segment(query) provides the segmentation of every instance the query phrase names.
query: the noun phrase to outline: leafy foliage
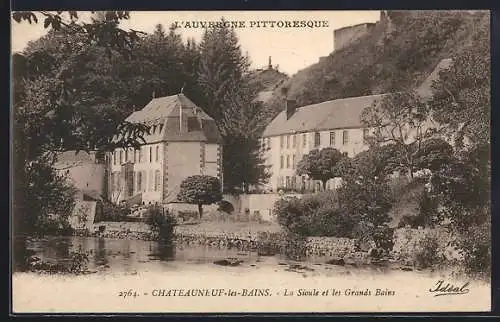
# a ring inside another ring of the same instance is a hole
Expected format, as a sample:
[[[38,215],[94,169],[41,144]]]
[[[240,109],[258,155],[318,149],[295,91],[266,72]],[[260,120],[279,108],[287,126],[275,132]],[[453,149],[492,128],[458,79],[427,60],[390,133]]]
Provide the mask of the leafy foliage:
[[[151,228],[154,232],[158,233],[161,241],[172,241],[174,233],[174,228],[176,224],[176,219],[168,212],[163,209],[159,206],[155,205],[151,205],[148,209],[146,216],[146,222]]]
[[[297,165],[297,175],[306,175],[315,180],[321,180],[323,184],[323,188],[326,188],[326,182],[330,179],[341,176],[336,166],[343,157],[341,152],[334,148],[329,147],[319,150],[315,149],[310,151],[308,154],[304,155]]]
[[[387,94],[380,102],[376,102],[364,110],[361,117],[363,122],[366,126],[374,129],[374,135],[370,137],[372,145],[384,145],[389,144],[392,148],[394,170],[402,170],[407,173],[411,178],[416,168],[416,154],[421,153],[422,146],[426,139],[430,138],[438,131],[430,119],[425,101],[415,93],[411,92]]]
[[[254,101],[260,86],[253,81],[249,71],[250,62],[248,57],[243,56],[235,31],[222,24],[217,27],[205,30],[199,47],[200,55],[198,73],[198,85],[203,96],[201,105],[209,115],[214,118],[223,137],[224,185],[225,190],[229,192],[247,191],[251,185],[257,185],[268,180],[269,176],[265,167],[258,139],[270,115],[262,103]]]
[[[296,197],[291,197],[276,201],[273,209],[273,213],[277,214],[278,222],[290,233],[302,236],[323,236],[350,237],[352,233],[355,223],[350,215],[343,209],[338,207],[337,199],[334,192],[328,191],[323,192],[311,195],[305,195],[300,199]]]
[[[47,161],[42,159],[37,160],[29,163],[26,170],[26,180],[30,183],[26,188],[22,205],[25,216],[21,217],[22,221],[16,223],[27,229],[26,232],[32,234],[45,234],[54,230],[65,229],[68,227],[68,218],[72,211],[74,204],[75,189],[69,184],[64,176],[57,174]],[[56,216],[57,220],[52,220],[50,215]],[[50,225],[51,222],[57,226]]]
[[[479,145],[488,144],[490,140],[490,120],[491,98],[490,87],[491,71],[490,36],[489,25],[479,25],[472,45],[459,54],[453,56],[453,63],[449,69],[441,71],[439,79],[433,83],[433,97],[429,104],[437,121],[444,125],[448,133],[453,136],[458,147],[462,147],[466,143],[464,139]]]
[[[219,179],[215,177],[204,175],[194,175],[183,180],[180,186],[180,191],[177,197],[179,201],[198,205],[200,218],[201,218],[203,213],[202,206],[212,204],[222,200],[222,194]]]
[[[489,28],[490,23],[489,12],[429,11],[396,11],[388,10],[385,18],[379,21],[369,34],[364,36],[350,46],[335,51],[323,60],[299,71],[275,90],[275,98],[269,103],[276,113],[281,110],[281,102],[283,98],[282,89],[286,88],[288,97],[296,100],[300,106],[341,98],[409,90],[420,84],[441,59],[451,57],[469,47],[474,47],[476,39],[483,29]]]

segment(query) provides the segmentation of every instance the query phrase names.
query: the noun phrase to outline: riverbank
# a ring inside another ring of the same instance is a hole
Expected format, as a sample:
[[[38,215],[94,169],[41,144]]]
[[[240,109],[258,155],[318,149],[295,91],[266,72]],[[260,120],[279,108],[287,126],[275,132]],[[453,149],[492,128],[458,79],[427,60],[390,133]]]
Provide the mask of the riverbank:
[[[270,258],[253,266],[247,263],[237,267],[225,267],[208,264],[200,264],[177,262],[147,265],[136,271],[111,272],[106,271],[90,275],[73,276],[50,275],[30,273],[14,273],[13,278],[13,312],[37,312],[41,313],[70,312],[96,313],[101,312],[155,312],[159,313],[228,312],[399,312],[486,311],[490,309],[490,285],[484,282],[454,279],[444,273],[391,271],[385,272],[327,265],[309,265],[304,269],[290,270],[290,266],[279,265]],[[466,284],[467,293],[459,295],[437,296],[437,292],[430,292],[440,280],[460,287]],[[188,290],[199,290],[210,293],[224,290],[218,296],[194,295]],[[45,293],[50,284],[50,295]],[[119,293],[131,294],[125,297]]]

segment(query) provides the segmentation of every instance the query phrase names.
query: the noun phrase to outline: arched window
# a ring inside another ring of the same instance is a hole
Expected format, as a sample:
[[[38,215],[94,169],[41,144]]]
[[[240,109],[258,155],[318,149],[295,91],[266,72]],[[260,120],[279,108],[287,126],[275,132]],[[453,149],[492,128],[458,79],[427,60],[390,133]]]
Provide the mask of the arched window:
[[[158,162],[159,160],[159,146],[156,146],[156,150],[155,161]]]

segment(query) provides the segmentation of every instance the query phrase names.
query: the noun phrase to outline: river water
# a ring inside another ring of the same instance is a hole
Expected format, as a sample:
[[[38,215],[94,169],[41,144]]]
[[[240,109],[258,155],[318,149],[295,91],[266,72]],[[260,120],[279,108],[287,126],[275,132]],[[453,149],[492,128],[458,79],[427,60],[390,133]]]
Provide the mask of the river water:
[[[133,273],[145,271],[172,271],[186,266],[199,265],[203,266],[214,265],[215,261],[227,259],[240,262],[234,269],[243,271],[257,267],[275,267],[280,269],[297,270],[306,273],[320,270],[320,266],[330,271],[335,271],[340,274],[346,274],[354,268],[358,271],[383,272],[390,268],[374,267],[345,267],[326,264],[326,258],[309,258],[304,261],[298,261],[287,258],[285,255],[261,256],[256,252],[233,249],[222,249],[204,246],[186,246],[163,244],[156,241],[113,239],[94,237],[72,237],[50,236],[28,242],[28,249],[34,252],[34,255],[44,261],[54,263],[68,261],[71,257],[71,252],[83,252],[88,254],[88,270],[98,272],[123,273]]]
[[[87,252],[89,257],[88,269],[95,273],[72,276],[57,274],[39,274],[32,272],[17,272],[13,274],[12,283],[13,294],[12,300],[14,312],[176,312],[375,312],[462,311],[481,311],[490,309],[491,284],[465,279],[453,279],[443,272],[417,271],[403,271],[395,267],[360,266],[327,264],[325,258],[310,259],[300,262],[290,260],[282,256],[260,256],[256,253],[206,247],[186,247],[163,245],[154,241],[108,239],[95,237],[47,237],[27,243],[29,247],[41,260],[55,262],[68,260],[75,251]],[[162,289],[203,289],[245,290],[264,289],[272,291],[272,297],[255,296],[251,297],[233,296],[195,298],[183,296],[154,296]],[[440,279],[459,285],[470,282],[468,295],[435,297],[429,291]],[[243,261],[237,266],[217,266],[214,261],[231,258]],[[141,296],[126,299],[119,294],[130,289]],[[301,289],[319,296],[300,296]],[[327,297],[321,294],[327,289],[331,292]],[[294,292],[294,296],[287,296],[288,291]],[[44,293],[50,288],[50,297]],[[378,296],[380,290],[383,294]]]

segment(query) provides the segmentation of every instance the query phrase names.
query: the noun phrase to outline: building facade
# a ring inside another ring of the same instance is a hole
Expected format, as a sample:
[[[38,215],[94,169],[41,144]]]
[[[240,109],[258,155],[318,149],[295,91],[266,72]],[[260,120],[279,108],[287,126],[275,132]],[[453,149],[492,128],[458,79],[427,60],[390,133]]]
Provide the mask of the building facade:
[[[281,190],[317,190],[321,188],[321,182],[296,174],[296,168],[299,161],[312,150],[332,147],[349,157],[353,157],[359,153],[369,148],[366,138],[373,134],[372,129],[364,127],[361,121],[361,115],[364,109],[380,102],[386,94],[339,99],[300,107],[292,100],[286,100],[282,111],[269,123],[260,139],[265,161],[271,172],[271,177],[268,183],[264,188],[275,192]],[[452,59],[443,59],[415,91],[426,100],[431,94],[431,83],[439,77],[439,71],[451,67]],[[340,184],[340,180],[337,178],[327,181],[327,189],[332,189]],[[417,133],[409,133],[408,140],[412,140]]]
[[[79,151],[78,153],[75,151],[68,151],[57,154],[57,160],[53,166],[57,173],[61,175],[65,175],[70,184],[72,184],[76,189],[77,194],[76,199],[80,200],[89,199],[98,200],[102,198],[106,195],[106,186],[105,175],[106,167],[104,158],[100,157],[97,152],[89,152]]]
[[[352,157],[368,148],[366,141],[367,136],[371,133],[369,129],[363,128],[360,117],[362,110],[382,98],[382,95],[375,95],[334,100],[297,108],[294,101],[286,101],[285,108],[265,129],[261,142],[264,151],[266,163],[270,168],[272,174],[267,187],[273,191],[277,191],[281,189],[307,190],[318,189],[320,185],[319,181],[311,180],[304,176],[296,175],[297,163],[312,150],[333,147],[348,156]],[[328,180],[327,188],[333,188],[338,184],[338,180]]]
[[[107,155],[108,170],[109,199],[116,203],[133,200],[133,203],[165,203],[176,201],[181,182],[187,177],[193,175],[208,175],[218,177],[222,181],[222,140],[214,120],[210,117],[183,94],[165,97],[155,98],[142,109],[131,114],[125,121],[136,123],[141,123],[149,125],[151,130],[144,138],[146,142],[138,149],[130,148],[118,148]]]

